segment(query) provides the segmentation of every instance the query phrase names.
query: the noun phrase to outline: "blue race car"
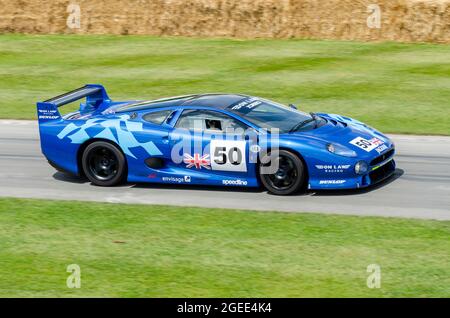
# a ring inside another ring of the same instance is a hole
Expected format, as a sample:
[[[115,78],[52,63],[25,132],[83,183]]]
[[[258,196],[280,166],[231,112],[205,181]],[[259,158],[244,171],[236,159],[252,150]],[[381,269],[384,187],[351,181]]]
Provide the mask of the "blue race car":
[[[261,98],[237,94],[198,94],[148,101],[131,101],[115,102],[109,98],[103,86],[91,84],[37,104],[37,108],[42,152],[52,166],[59,170],[86,177],[97,186],[113,186],[125,181],[158,183],[253,187],[264,186],[269,192],[280,195],[288,195],[303,189],[350,189],[370,186],[392,175],[395,169],[393,142],[383,134],[356,120],[339,115],[320,113],[305,113],[298,110],[292,105],[286,106]],[[62,116],[57,108],[84,98],[78,111]]]

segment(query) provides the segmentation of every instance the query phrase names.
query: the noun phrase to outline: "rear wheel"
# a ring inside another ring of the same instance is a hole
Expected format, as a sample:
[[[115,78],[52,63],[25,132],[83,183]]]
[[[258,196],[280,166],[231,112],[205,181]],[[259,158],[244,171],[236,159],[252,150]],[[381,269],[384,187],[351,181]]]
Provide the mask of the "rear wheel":
[[[101,186],[113,186],[123,182],[126,174],[126,161],[122,152],[115,146],[107,142],[97,141],[87,146],[82,155],[82,162],[83,170],[86,176],[93,184]]]
[[[274,162],[264,163],[260,163],[260,179],[265,188],[271,193],[279,195],[287,195],[295,193],[303,186],[305,179],[305,172],[303,163],[297,155],[285,150],[279,150],[278,156],[271,159],[276,161],[276,166],[277,170],[272,173],[262,173],[264,168],[266,168]],[[264,162],[267,160],[261,160]]]

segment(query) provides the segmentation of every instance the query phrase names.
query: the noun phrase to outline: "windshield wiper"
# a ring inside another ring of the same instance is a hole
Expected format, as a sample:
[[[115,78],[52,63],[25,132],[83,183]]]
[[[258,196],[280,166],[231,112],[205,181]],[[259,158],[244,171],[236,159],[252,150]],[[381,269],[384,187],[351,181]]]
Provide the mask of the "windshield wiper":
[[[310,113],[311,117],[312,118],[303,121],[293,126],[289,131],[289,133],[295,132],[296,131],[308,124],[312,122],[315,122],[316,124],[316,117],[318,116],[313,113]]]
[[[313,120],[314,120],[314,125],[315,123],[314,129],[317,128],[318,124],[319,118],[314,112],[310,112],[310,114]]]

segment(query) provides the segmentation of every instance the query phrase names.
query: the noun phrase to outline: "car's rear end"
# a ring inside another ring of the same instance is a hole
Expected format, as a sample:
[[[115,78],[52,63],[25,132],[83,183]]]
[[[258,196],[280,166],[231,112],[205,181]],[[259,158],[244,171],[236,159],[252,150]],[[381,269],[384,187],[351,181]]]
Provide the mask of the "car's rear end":
[[[111,101],[102,85],[90,84],[58,96],[54,97],[42,102],[37,102],[37,112],[42,152],[52,166],[60,170],[63,170],[74,174],[78,174],[77,152],[80,146],[80,142],[70,142],[76,139],[88,138],[88,136],[81,136],[82,132],[77,137],[77,130],[79,126],[85,124],[93,115],[109,107],[111,103]],[[81,99],[85,99],[85,103],[81,103],[78,111],[66,116],[61,115],[59,108]],[[63,138],[72,133],[71,139]]]

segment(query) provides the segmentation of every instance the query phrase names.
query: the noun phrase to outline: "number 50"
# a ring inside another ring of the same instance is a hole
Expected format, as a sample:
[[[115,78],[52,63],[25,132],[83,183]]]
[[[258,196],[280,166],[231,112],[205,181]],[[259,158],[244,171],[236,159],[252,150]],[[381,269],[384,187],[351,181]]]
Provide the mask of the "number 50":
[[[241,163],[242,159],[242,153],[240,149],[236,147],[233,147],[229,149],[227,154],[226,147],[216,147],[214,151],[214,162],[220,165],[226,164],[228,160],[229,160],[232,165],[238,165]]]

